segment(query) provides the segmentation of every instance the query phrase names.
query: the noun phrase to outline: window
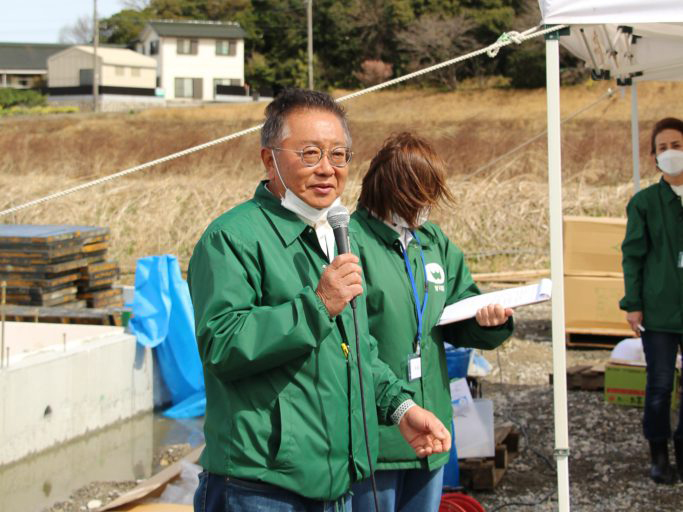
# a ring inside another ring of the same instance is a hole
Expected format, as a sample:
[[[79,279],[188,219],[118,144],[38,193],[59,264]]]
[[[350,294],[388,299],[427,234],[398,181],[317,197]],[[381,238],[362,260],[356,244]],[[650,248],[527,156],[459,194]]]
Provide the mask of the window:
[[[154,40],[149,43],[149,54],[152,55],[156,55],[158,54],[159,46],[159,42],[158,40]]]
[[[125,68],[122,66],[115,66],[115,72],[116,76],[123,76],[125,73]]]
[[[177,54],[182,55],[197,55],[198,39],[182,39],[178,38],[177,41]]]
[[[215,78],[214,81],[214,90],[217,85],[220,85],[241,86],[241,80],[238,78]]]
[[[175,98],[187,98],[202,99],[202,78],[175,78]]]
[[[140,77],[141,73],[140,68],[134,67],[132,67],[131,70],[131,76],[136,77]]]
[[[225,56],[235,56],[237,52],[237,41],[233,40],[216,40],[216,47],[215,54]]]

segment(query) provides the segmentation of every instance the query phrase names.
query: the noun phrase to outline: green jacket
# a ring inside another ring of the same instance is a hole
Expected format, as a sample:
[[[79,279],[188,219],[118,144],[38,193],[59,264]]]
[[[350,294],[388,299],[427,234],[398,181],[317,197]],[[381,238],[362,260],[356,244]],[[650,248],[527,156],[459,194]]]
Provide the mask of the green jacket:
[[[635,311],[643,311],[643,325],[646,329],[669,332],[683,333],[683,271],[680,258],[683,257],[683,208],[680,197],[674,193],[669,184],[662,179],[658,183],[645,188],[633,196],[627,206],[628,219],[625,238],[622,244],[622,264],[625,287],[625,295],[620,302],[620,308],[628,312]]]
[[[363,428],[351,308],[347,308],[333,321],[315,291],[326,261],[314,231],[287,210],[260,184],[252,199],[233,208],[211,223],[197,244],[189,265],[188,278],[195,314],[197,340],[204,369],[207,403],[205,422],[206,447],[200,461],[209,472],[273,484],[312,499],[335,500],[348,491],[352,482],[369,476]],[[377,453],[377,423],[390,423],[390,414],[411,395],[406,387],[377,356],[376,342],[369,334],[364,298],[357,299],[369,439],[373,455]],[[350,343],[348,359],[342,349],[342,340]]]
[[[510,336],[513,324],[511,318],[506,325],[495,328],[482,328],[472,319],[440,327],[436,326],[444,307],[457,301],[480,293],[465,264],[462,251],[453,245],[437,225],[427,222],[417,230],[424,255],[428,276],[428,300],[423,322],[422,353],[422,378],[409,383],[416,403],[435,413],[446,426],[451,426],[452,412],[444,346],[444,341],[460,346],[493,349]],[[361,208],[352,215],[351,227],[359,247],[366,287],[365,291],[371,334],[378,340],[380,358],[388,364],[399,378],[407,379],[407,362],[416,337],[417,322],[412,289],[406,270],[398,233]],[[448,461],[449,453],[438,454],[425,459],[418,459],[410,448],[400,441],[400,434],[396,426],[380,426],[380,449],[378,469],[438,468]],[[422,302],[425,279],[418,243],[413,239],[408,246],[408,255]]]

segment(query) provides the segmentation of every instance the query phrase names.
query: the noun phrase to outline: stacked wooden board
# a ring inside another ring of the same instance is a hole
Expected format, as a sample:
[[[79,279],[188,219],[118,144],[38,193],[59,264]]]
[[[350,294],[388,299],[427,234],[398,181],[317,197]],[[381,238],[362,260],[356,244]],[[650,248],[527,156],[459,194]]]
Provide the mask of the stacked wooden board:
[[[77,308],[88,307],[92,308],[119,307],[123,305],[121,290],[112,287],[119,274],[119,267],[114,261],[107,261],[109,229],[105,227],[61,225],[6,225],[0,225],[0,282],[6,282],[6,303],[30,306],[59,306]]]

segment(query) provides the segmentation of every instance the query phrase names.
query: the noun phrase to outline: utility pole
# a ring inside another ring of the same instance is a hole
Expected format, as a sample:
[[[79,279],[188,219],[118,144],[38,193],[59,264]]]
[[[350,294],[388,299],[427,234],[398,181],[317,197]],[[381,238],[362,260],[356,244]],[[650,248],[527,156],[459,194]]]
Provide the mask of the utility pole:
[[[307,27],[308,49],[308,86],[310,90],[314,90],[313,67],[313,4],[312,6],[313,0],[307,0]]]
[[[99,112],[99,83],[98,64],[97,53],[99,41],[99,28],[97,12],[97,0],[93,0],[94,4],[93,17],[93,74],[92,78],[93,82],[93,112]]]

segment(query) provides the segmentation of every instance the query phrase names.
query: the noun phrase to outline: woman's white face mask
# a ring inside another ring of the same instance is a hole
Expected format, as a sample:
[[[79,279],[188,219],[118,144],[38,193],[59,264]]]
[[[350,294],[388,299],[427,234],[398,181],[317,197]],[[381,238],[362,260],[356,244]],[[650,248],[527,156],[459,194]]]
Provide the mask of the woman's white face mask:
[[[430,212],[430,208],[427,207],[420,210],[417,215],[416,220],[416,228],[427,222]],[[413,227],[408,224],[403,218],[392,212],[391,222],[398,227],[406,229],[412,229]]]
[[[676,176],[683,172],[683,151],[673,149],[669,149],[657,155],[656,159],[659,169],[663,172],[671,176]]]

